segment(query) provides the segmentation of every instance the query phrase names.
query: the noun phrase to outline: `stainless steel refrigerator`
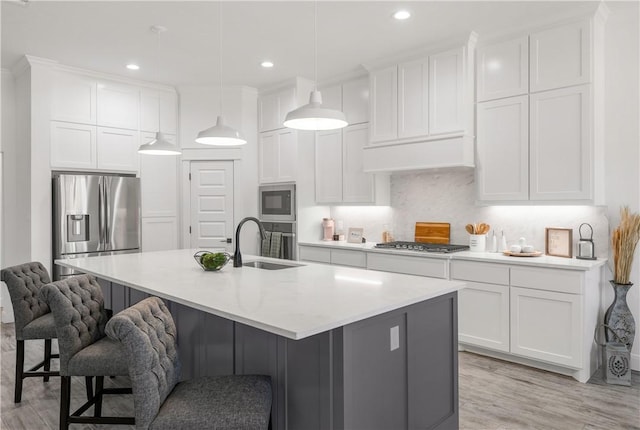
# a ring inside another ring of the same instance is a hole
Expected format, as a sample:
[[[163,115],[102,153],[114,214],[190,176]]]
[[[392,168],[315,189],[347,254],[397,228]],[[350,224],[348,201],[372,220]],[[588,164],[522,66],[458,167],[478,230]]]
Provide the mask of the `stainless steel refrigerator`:
[[[140,220],[140,180],[132,176],[89,174],[61,174],[53,174],[53,259],[75,258],[99,255],[139,252],[141,247]],[[54,279],[74,274],[71,270],[53,264]]]

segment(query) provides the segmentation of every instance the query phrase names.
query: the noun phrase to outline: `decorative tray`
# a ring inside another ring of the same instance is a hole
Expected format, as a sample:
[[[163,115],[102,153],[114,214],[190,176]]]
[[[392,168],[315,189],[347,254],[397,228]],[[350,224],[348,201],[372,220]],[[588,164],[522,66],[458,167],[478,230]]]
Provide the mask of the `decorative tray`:
[[[193,256],[196,261],[201,268],[206,271],[219,271],[233,258],[228,252],[223,252],[197,251]],[[210,254],[216,255],[216,257],[211,257],[205,258],[205,256]],[[212,261],[207,263],[206,261],[203,264],[203,257],[205,260],[211,259]]]
[[[503,255],[507,256],[518,257],[537,257],[542,255],[543,253],[540,251],[528,252],[522,252],[514,253],[510,251],[503,251]]]

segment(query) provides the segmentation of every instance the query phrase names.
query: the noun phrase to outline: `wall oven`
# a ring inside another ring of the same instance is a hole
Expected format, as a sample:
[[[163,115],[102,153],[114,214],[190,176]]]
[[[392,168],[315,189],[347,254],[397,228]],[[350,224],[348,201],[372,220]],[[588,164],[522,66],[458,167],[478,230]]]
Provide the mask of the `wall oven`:
[[[296,222],[296,207],[295,184],[279,184],[277,185],[265,185],[259,187],[259,217],[260,221],[286,222]]]

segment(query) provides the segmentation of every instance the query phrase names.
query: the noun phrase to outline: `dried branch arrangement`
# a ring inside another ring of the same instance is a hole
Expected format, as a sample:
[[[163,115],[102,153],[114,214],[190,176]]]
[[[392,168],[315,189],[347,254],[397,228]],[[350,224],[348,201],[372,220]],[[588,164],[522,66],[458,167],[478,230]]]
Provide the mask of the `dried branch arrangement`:
[[[629,284],[630,275],[635,249],[640,237],[640,214],[636,213],[630,213],[629,208],[625,206],[621,210],[621,216],[620,225],[613,231],[612,238],[612,246],[614,265],[614,282],[621,284]]]

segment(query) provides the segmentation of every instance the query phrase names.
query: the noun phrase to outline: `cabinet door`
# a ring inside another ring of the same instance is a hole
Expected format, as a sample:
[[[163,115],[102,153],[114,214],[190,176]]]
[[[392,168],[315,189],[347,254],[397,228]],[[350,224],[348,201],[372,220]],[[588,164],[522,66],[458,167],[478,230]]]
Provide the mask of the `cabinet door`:
[[[176,117],[177,113],[177,98],[176,93],[142,90],[140,100],[140,131],[153,132],[161,131],[166,134],[176,134],[177,129],[176,125],[177,121]]]
[[[279,114],[279,98],[277,94],[269,94],[260,97],[258,101],[258,106],[259,120],[258,131],[261,132],[273,130],[282,127],[282,125],[278,124]]]
[[[342,161],[342,130],[335,130],[319,132],[316,133],[315,153],[315,194],[317,203],[331,203],[342,202],[342,186],[343,182]]]
[[[429,131],[428,126],[428,59],[414,61],[400,64],[398,67],[398,138],[408,138],[427,135]]]
[[[349,123],[351,125],[357,124],[369,121],[369,81],[368,76],[343,83],[342,88],[342,108]]]
[[[97,117],[96,112],[96,81],[90,78],[62,72],[55,72],[53,76],[51,106],[51,119],[53,120],[95,125]]]
[[[590,85],[579,86],[533,94],[530,98],[530,200],[586,200],[592,198],[592,161],[590,94]]]
[[[97,134],[97,165],[98,169],[138,172],[138,156],[137,149],[139,145],[138,132],[130,130],[98,127]]]
[[[177,119],[178,105],[177,94],[172,92],[161,92],[159,97],[160,109],[160,128],[163,133],[170,134],[177,134]]]
[[[368,144],[369,136],[369,128],[367,123],[347,127],[343,129],[342,160],[342,190],[343,202],[356,203],[374,203],[375,199],[374,192],[374,175],[370,173],[364,173],[363,160],[363,155],[364,147]]]
[[[97,121],[99,126],[113,127],[134,130],[138,130],[139,100],[139,90],[135,87],[112,83],[100,82],[97,86]]]
[[[297,174],[297,149],[296,134],[293,130],[285,129],[278,132],[278,158],[277,162],[278,168],[278,173],[277,180],[283,182],[295,181]]]
[[[259,163],[260,183],[266,183],[274,182],[277,180],[278,168],[277,164],[278,156],[278,137],[277,132],[269,132],[267,133],[260,133],[259,138],[259,145],[260,165]]]
[[[509,286],[471,282],[467,282],[467,286],[458,292],[459,341],[465,343],[505,352],[509,352]]]
[[[177,221],[176,217],[169,217],[147,218],[142,217],[141,222],[142,248],[143,252],[178,249],[178,234]]]
[[[528,90],[529,55],[528,44],[527,36],[478,48],[477,53],[477,101],[483,101],[526,94]]]
[[[334,86],[320,88],[322,99],[322,106],[328,108],[342,111],[342,85],[332,85]]]
[[[51,121],[50,144],[50,160],[52,168],[69,168],[92,169],[96,169],[96,126]]]
[[[299,261],[308,261],[320,263],[324,263],[329,264],[331,261],[331,250],[328,248],[324,248],[309,246],[302,246],[302,244],[299,248]]]
[[[431,135],[463,131],[463,120],[464,80],[463,59],[464,49],[461,48],[429,56],[429,132]]]
[[[581,354],[582,346],[582,314],[581,295],[559,293],[515,287],[511,287],[510,297],[511,303],[511,352],[522,356],[541,360],[560,365],[576,368],[582,368],[582,358]]]
[[[590,66],[591,62],[591,36],[590,25],[588,20],[576,23],[548,29],[530,35],[530,91],[534,92],[563,87],[582,84],[590,82],[591,76]]]
[[[476,144],[477,156],[476,172],[477,182],[477,199],[482,200],[509,201],[528,200],[529,194],[529,115],[528,96],[524,95],[477,104],[477,140]]]
[[[398,101],[397,97],[398,91],[397,67],[393,66],[388,68],[377,71],[371,72],[370,77],[370,107],[371,129],[371,142],[382,142],[397,139],[397,130]]]
[[[172,156],[157,156],[140,154],[141,208],[142,217],[176,217],[178,213],[177,191],[178,177],[178,157]],[[142,143],[147,143],[156,136],[152,133],[142,133]],[[168,140],[171,135],[164,135]]]

